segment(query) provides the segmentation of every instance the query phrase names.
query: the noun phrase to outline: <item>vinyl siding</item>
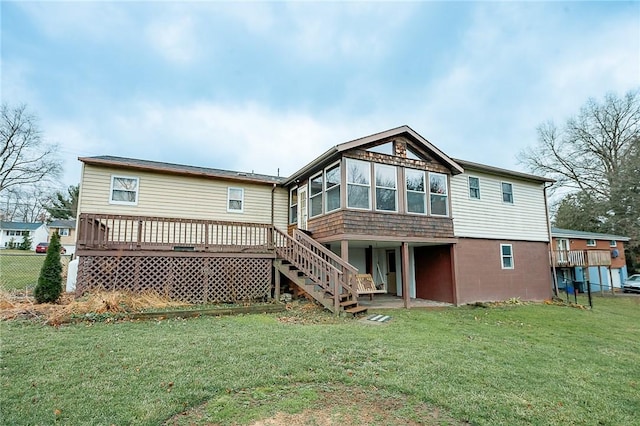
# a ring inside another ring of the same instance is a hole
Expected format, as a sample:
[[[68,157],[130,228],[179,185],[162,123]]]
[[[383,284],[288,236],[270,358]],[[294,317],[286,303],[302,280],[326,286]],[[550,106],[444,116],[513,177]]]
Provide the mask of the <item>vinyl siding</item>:
[[[505,177],[472,171],[451,177],[451,198],[455,237],[462,237],[515,240],[526,241],[548,241],[548,233],[543,184],[517,179],[510,176]],[[480,178],[480,199],[469,199],[468,176]],[[512,183],[514,204],[503,203],[501,182]]]
[[[271,223],[271,197],[272,185],[230,181],[208,178],[192,177],[100,167],[85,164],[83,168],[80,203],[80,213],[99,213],[213,220],[221,220],[238,222]],[[133,206],[128,205],[110,204],[111,175],[139,177],[138,204]],[[288,194],[285,189],[278,187],[275,192],[275,226],[286,231],[288,206]],[[229,187],[244,188],[244,198],[243,213],[227,212],[227,191]]]

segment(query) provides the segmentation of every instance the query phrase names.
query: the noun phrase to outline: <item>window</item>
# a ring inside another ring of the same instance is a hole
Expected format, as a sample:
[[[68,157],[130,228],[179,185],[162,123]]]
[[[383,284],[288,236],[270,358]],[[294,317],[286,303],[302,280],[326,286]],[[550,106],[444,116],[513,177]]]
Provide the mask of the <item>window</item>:
[[[375,209],[381,211],[397,211],[397,176],[396,167],[378,164],[375,164],[375,186],[376,200]]]
[[[418,160],[422,160],[422,158],[408,147],[407,146],[406,153],[406,157],[409,159]]]
[[[228,187],[228,196],[227,211],[237,213],[243,213],[244,201],[243,203],[244,195],[244,188],[238,188]]]
[[[469,198],[472,199],[480,199],[480,188],[479,179],[480,178],[468,176],[469,194]]]
[[[405,169],[405,174],[407,197],[407,212],[413,213],[426,214],[426,200],[425,173],[424,171],[409,169]]]
[[[377,153],[389,155],[394,155],[394,151],[393,142],[389,142],[384,144],[383,144],[372,147],[368,149],[367,150],[367,151]]]
[[[590,247],[595,247],[596,245],[596,241],[593,239],[587,239],[586,241],[586,245]]]
[[[512,244],[500,244],[501,253],[502,265],[502,269],[514,269],[513,254]]]
[[[69,236],[70,231],[69,228],[59,228],[58,231],[59,236]]]
[[[436,173],[429,173],[430,185],[430,211],[431,215],[448,216],[448,200],[447,179],[447,175]]]
[[[347,206],[351,208],[366,209],[371,209],[370,196],[370,180],[371,178],[370,163],[364,161],[349,159],[346,160],[347,170]]]
[[[610,243],[610,247],[617,247],[617,241],[615,240],[611,240]]]
[[[339,163],[330,167],[325,170],[326,200],[326,212],[334,211],[340,208],[340,195],[341,173],[340,163]]]
[[[310,216],[313,217],[322,214],[323,210],[322,203],[323,181],[323,176],[321,172],[320,174],[310,179]]]
[[[297,222],[297,216],[298,208],[297,210],[298,202],[298,189],[299,188],[295,187],[290,190],[290,206],[289,223],[292,224],[296,224]]]
[[[114,204],[137,205],[139,181],[137,177],[116,176],[112,176],[110,203]]]
[[[503,202],[506,203],[513,204],[513,188],[511,183],[507,183],[503,182],[501,183],[502,189],[502,194]]]

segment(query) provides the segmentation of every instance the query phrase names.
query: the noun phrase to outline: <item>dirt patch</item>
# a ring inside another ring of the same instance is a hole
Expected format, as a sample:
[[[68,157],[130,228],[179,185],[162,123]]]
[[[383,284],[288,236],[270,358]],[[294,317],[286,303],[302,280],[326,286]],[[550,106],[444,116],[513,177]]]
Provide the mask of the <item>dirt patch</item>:
[[[305,401],[306,408],[294,403],[289,404],[299,408],[291,410],[281,410],[266,416],[260,416],[261,410],[257,408],[254,420],[244,420],[234,416],[221,418],[210,414],[215,411],[210,405],[219,408],[219,402],[209,402],[182,413],[168,420],[164,425],[205,425],[298,426],[309,425],[324,426],[389,425],[393,426],[410,425],[467,425],[467,422],[455,420],[441,410],[404,395],[392,394],[376,388],[349,387],[341,384],[327,385],[314,385],[315,399]],[[247,399],[246,394],[252,395],[251,391],[245,390],[229,394],[228,405],[236,404],[244,408],[244,414],[260,405],[268,406],[276,401],[281,402],[289,395],[291,400],[296,401],[297,386],[293,385],[276,390],[271,398],[262,394],[259,398]],[[311,384],[303,384],[304,392],[308,392]],[[262,417],[257,421],[255,417]]]

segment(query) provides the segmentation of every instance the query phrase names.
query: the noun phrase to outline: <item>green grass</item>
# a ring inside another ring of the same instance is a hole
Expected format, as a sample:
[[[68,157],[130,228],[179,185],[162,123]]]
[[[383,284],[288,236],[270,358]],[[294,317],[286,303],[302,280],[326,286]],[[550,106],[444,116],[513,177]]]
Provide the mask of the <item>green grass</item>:
[[[0,286],[6,290],[32,288],[37,284],[38,277],[43,263],[46,256],[45,254],[38,254],[29,251],[13,250],[6,250],[0,250]]]
[[[595,298],[593,311],[549,305],[508,306],[497,308],[454,308],[441,311],[397,310],[385,312],[394,317],[389,324],[377,326],[344,319],[327,319],[321,325],[278,321],[280,314],[140,322],[80,324],[56,328],[24,322],[5,322],[0,324],[2,343],[0,406],[3,424],[133,424],[158,425],[186,410],[194,410],[187,424],[246,424],[279,411],[294,412],[323,405],[319,393],[328,386],[370,390],[394,396],[402,395],[412,404],[426,404],[461,422],[483,425],[549,424],[640,425],[640,297]]]

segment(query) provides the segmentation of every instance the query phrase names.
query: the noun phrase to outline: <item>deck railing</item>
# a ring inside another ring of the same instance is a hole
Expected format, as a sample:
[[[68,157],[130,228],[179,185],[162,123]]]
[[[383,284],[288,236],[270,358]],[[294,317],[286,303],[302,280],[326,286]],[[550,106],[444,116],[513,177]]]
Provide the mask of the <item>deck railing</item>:
[[[230,252],[260,252],[273,250],[272,226],[268,224],[247,223],[139,216],[96,214],[84,213],[79,216],[77,245],[79,250],[152,250]]]
[[[611,255],[609,251],[605,250],[554,250],[552,253],[552,260],[556,267],[575,267],[598,266],[607,266],[611,265]]]

